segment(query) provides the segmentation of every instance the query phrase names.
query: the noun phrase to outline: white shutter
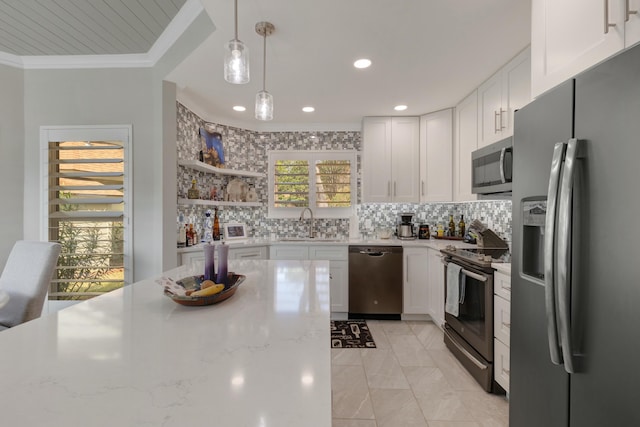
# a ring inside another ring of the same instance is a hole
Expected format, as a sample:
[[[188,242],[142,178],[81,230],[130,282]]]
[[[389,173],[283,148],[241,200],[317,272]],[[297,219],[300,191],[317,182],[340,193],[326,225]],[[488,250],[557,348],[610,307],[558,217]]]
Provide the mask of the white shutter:
[[[49,299],[84,299],[124,286],[124,223],[125,186],[124,147],[122,141],[69,141],[57,142],[49,141],[49,207],[48,224],[49,240],[59,242],[62,246],[56,273],[52,281],[49,294]]]

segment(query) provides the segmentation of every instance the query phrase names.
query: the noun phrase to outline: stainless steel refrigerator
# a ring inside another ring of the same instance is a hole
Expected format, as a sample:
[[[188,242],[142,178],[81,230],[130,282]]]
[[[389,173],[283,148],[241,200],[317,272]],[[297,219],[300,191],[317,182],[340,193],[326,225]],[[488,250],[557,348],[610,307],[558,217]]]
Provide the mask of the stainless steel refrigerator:
[[[510,427],[565,427],[640,426],[640,194],[640,47],[636,47],[607,61],[550,91],[515,113],[513,151],[513,236],[511,322]]]

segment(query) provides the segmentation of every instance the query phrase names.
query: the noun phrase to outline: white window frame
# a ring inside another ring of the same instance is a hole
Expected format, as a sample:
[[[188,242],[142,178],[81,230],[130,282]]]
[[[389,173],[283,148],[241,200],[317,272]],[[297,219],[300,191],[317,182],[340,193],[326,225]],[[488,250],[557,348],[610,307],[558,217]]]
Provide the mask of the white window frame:
[[[299,218],[303,208],[278,208],[274,206],[274,185],[275,163],[278,160],[308,160],[310,169],[310,179],[309,198],[314,217],[319,218],[348,218],[356,213],[357,194],[357,152],[354,150],[273,150],[268,152],[268,218]],[[313,166],[316,160],[349,160],[351,165],[350,190],[351,188],[351,206],[347,207],[314,207],[315,197],[315,169]]]
[[[49,202],[49,141],[122,141],[124,150],[124,209],[123,213],[124,239],[124,285],[126,286],[132,283],[133,277],[133,268],[132,249],[133,245],[132,222],[132,192],[131,155],[132,125],[101,125],[97,126],[40,126],[40,180],[41,184],[40,205],[40,238],[44,241],[48,241],[49,214],[48,210]],[[49,301],[50,305],[55,302]]]

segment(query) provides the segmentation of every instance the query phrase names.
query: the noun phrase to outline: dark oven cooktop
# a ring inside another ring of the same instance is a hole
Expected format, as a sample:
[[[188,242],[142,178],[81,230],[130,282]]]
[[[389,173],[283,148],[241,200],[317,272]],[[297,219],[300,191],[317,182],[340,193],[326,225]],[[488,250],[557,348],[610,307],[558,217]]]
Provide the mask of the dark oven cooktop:
[[[445,249],[441,249],[441,253],[445,254],[453,260],[458,259],[483,267],[490,267],[492,263],[501,263],[510,262],[510,253],[508,248],[488,248],[484,247],[480,248],[459,248],[449,245]]]

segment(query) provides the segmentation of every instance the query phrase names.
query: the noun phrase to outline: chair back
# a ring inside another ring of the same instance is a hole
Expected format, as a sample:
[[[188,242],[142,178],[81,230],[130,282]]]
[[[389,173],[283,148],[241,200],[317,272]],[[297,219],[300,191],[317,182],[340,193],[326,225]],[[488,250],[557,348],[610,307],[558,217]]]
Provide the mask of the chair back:
[[[49,285],[54,273],[61,248],[60,244],[51,242],[29,241],[20,240],[16,242],[10,253],[0,279],[0,288],[9,294],[10,300],[4,307],[0,308],[0,326],[7,328],[12,327],[30,320],[40,317]]]

